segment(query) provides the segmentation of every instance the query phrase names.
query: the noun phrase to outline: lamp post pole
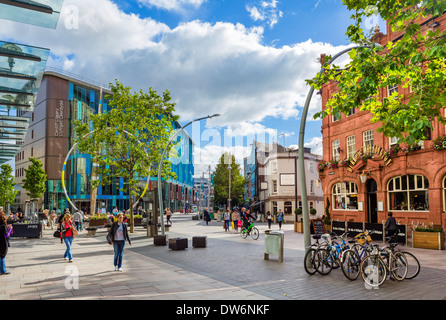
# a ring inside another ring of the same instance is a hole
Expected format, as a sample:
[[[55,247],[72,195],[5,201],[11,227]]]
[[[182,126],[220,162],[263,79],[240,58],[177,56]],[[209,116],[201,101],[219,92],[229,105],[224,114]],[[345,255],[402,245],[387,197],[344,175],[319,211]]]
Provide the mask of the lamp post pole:
[[[200,118],[192,120],[184,126],[179,125],[181,127],[175,130],[175,131],[170,138],[163,152],[158,166],[157,185],[158,192],[159,210],[160,217],[161,223],[161,235],[164,236],[165,234],[165,229],[163,211],[163,201],[161,183],[161,171],[163,164],[164,158],[171,143],[176,137],[180,131],[185,129],[188,126],[194,122],[202,120],[220,116],[220,114],[215,114],[213,115]]]
[[[301,190],[302,207],[304,239],[305,248],[307,248],[311,245],[310,232],[310,227],[308,207],[307,199],[306,180],[304,162],[304,138],[305,132],[306,120],[311,99],[314,92],[314,87],[312,86],[309,90],[303,110],[301,120],[299,136],[299,145],[298,154],[299,170]],[[363,48],[368,48],[371,46],[359,46],[346,49],[336,54],[328,63],[329,65],[335,60],[342,55],[354,49]],[[320,74],[324,72],[323,68],[320,69]]]

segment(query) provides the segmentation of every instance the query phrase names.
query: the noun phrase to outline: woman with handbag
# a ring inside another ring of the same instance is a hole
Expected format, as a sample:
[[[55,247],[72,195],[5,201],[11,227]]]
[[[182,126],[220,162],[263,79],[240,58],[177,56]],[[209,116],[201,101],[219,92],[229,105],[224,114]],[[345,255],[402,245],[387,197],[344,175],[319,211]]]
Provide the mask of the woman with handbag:
[[[125,240],[129,241],[129,245],[131,245],[131,241],[128,234],[127,224],[123,223],[124,217],[123,213],[119,213],[117,216],[117,221],[114,222],[110,229],[109,233],[107,237],[113,246],[114,250],[114,263],[115,271],[122,271],[123,251],[124,253]]]
[[[64,254],[64,259],[69,261],[70,263],[73,262],[73,256],[72,258],[71,248],[73,241],[74,236],[77,231],[73,225],[71,215],[68,213],[66,213],[63,218],[61,225],[61,238],[65,242],[66,248],[66,250]]]
[[[6,269],[5,260],[8,251],[9,243],[8,229],[7,222],[7,217],[5,214],[1,214],[0,217],[0,274],[3,275],[9,274]]]

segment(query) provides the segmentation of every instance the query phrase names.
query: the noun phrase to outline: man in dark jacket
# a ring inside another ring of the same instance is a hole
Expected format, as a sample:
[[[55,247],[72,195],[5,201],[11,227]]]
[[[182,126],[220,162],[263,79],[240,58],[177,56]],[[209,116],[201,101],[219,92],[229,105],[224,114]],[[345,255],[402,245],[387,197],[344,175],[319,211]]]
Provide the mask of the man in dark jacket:
[[[385,231],[386,231],[388,236],[391,237],[397,234],[398,230],[397,224],[395,219],[393,216],[392,212],[388,212],[388,218],[385,224]]]

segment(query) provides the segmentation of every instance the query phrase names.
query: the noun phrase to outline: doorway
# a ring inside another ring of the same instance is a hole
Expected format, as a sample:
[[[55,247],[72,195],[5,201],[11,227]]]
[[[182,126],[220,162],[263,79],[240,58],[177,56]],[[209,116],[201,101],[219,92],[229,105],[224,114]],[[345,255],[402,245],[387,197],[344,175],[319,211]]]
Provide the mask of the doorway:
[[[377,208],[377,184],[375,180],[374,179],[370,179],[366,181],[367,202],[367,206],[368,222],[371,223],[377,223],[378,221]]]

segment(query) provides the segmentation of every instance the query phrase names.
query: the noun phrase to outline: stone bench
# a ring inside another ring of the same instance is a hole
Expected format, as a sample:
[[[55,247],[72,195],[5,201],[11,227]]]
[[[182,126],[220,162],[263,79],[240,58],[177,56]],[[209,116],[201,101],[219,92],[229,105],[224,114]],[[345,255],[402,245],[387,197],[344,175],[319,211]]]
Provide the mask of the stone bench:
[[[173,239],[169,239],[169,249],[176,250],[183,250],[187,248],[188,248],[188,239],[186,238],[171,238]]]
[[[192,246],[196,248],[202,248],[206,247],[207,239],[207,237],[205,236],[195,236],[193,237],[192,238]]]

